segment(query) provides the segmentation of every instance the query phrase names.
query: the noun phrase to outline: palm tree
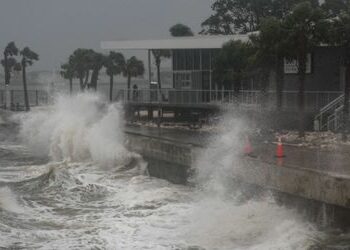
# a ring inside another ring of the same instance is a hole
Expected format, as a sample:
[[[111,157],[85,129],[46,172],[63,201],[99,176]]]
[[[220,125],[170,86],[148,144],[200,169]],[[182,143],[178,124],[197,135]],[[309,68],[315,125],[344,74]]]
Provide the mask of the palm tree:
[[[89,49],[85,49],[79,48],[78,50],[77,48],[69,58],[69,62],[71,62],[72,66],[73,67],[77,77],[79,79],[80,87],[81,91],[82,91],[87,87],[91,65],[93,50]]]
[[[157,68],[157,77],[159,92],[161,89],[161,85],[160,68],[162,58],[170,58],[171,56],[171,52],[168,50],[152,50],[152,53],[155,59],[155,63]]]
[[[132,77],[142,76],[144,74],[145,70],[144,65],[142,61],[137,59],[135,56],[134,56],[127,60],[123,66],[123,76],[126,77],[127,77],[127,90],[128,88],[127,100],[130,100],[130,96],[131,80]]]
[[[95,90],[96,92],[97,88],[97,85],[99,73],[103,66],[105,61],[105,57],[103,54],[93,51],[92,52],[90,56],[91,56],[90,66],[92,71],[90,83],[87,88],[91,88]]]
[[[5,73],[5,82],[6,86],[10,84],[11,74],[11,72],[13,72],[15,65],[16,67],[17,61],[14,57],[8,57],[7,60],[3,59],[2,61],[1,59],[1,63],[5,70],[6,72],[7,70],[7,77]],[[8,69],[5,69],[6,68]]]
[[[110,82],[109,99],[112,103],[113,99],[113,91],[114,79],[114,75],[116,75],[121,74],[123,69],[123,65],[125,65],[125,59],[123,55],[123,54],[111,51],[107,57],[105,59],[104,65],[106,69],[106,73],[110,78]]]
[[[304,96],[307,59],[309,52],[310,54],[315,46],[319,45],[327,31],[327,24],[324,13],[320,8],[312,6],[310,2],[303,2],[295,6],[295,7],[290,14],[286,16],[286,19],[283,23],[283,28],[285,29],[286,33],[284,41],[288,41],[289,53],[289,59],[295,59],[298,63],[299,89],[298,97],[299,115],[299,137],[305,137],[305,100]]]
[[[181,37],[192,36],[194,35],[192,31],[188,26],[187,26],[183,24],[179,23],[174,25],[169,29],[169,31],[173,37]]]
[[[39,60],[39,58],[38,54],[32,51],[29,47],[25,47],[20,53],[22,56],[21,65],[22,69],[22,73],[23,83],[24,93],[25,107],[26,111],[29,111],[30,109],[28,95],[26,77],[26,68],[27,66],[31,66],[34,62],[35,61]]]
[[[11,62],[13,67],[15,63],[13,63],[15,59],[12,57],[18,55],[18,49],[15,44],[14,42],[9,42],[11,43],[8,43],[4,50],[3,55],[4,53],[4,58],[1,62],[4,68],[5,78],[5,83],[6,87],[10,82]]]
[[[5,88],[6,92],[5,93],[6,95],[5,108],[7,107],[9,108],[11,104],[11,97],[9,87],[11,75],[11,73],[17,69],[18,68],[18,64],[20,65],[15,58],[11,56],[12,57],[8,57],[7,60],[3,59],[2,61],[1,59],[1,64],[2,64],[5,70],[6,73],[7,71],[7,74],[5,74]],[[6,61],[8,62],[5,62]]]
[[[69,81],[69,90],[70,94],[72,94],[73,88],[73,80],[75,77],[75,73],[74,68],[71,61],[69,61],[66,63],[61,65],[61,69],[60,73],[63,78]]]

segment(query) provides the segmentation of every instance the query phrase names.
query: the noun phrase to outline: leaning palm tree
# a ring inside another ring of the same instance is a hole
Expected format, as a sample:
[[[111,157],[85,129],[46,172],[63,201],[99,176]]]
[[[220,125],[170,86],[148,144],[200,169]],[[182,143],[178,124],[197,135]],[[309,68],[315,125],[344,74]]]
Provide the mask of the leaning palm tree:
[[[7,76],[5,72],[5,83],[6,86],[10,84],[11,74],[12,71],[13,73],[15,65],[17,64],[17,60],[13,57],[9,57],[5,60],[6,59],[1,60],[1,64],[4,68],[4,69],[7,74]]]
[[[81,92],[82,91],[87,87],[91,66],[91,60],[93,52],[91,49],[87,49],[77,48],[69,58],[69,62],[71,62],[72,66],[73,67],[77,77],[79,80]]]
[[[1,63],[4,68],[6,73],[5,76],[5,88],[6,92],[5,93],[6,95],[5,108],[7,107],[9,108],[11,104],[11,97],[9,87],[11,75],[12,72],[16,71],[18,64],[19,64],[15,58],[11,56],[12,57],[8,57],[5,61],[5,59],[1,60]]]
[[[5,78],[5,84],[6,86],[9,85],[10,81],[10,75],[11,69],[10,71],[11,64],[15,59],[12,57],[18,55],[18,49],[15,44],[14,42],[9,42],[11,43],[8,43],[4,50],[3,55],[4,53],[4,59],[2,60],[2,64],[4,68]],[[13,63],[12,67],[14,65]]]
[[[103,54],[93,51],[92,51],[91,55],[90,68],[92,71],[90,83],[87,88],[91,88],[96,91],[97,90],[97,86],[99,75],[99,73],[103,66],[105,61],[105,57]]]
[[[34,62],[35,61],[39,60],[39,58],[38,54],[33,51],[28,47],[26,47],[19,53],[23,56],[22,57],[21,63],[22,71],[23,84],[24,92],[25,110],[28,111],[30,110],[28,95],[26,77],[26,68],[27,66],[31,66]]]
[[[125,59],[123,55],[123,54],[111,51],[110,53],[105,59],[104,65],[106,69],[106,74],[110,77],[110,81],[109,98],[112,103],[113,97],[113,91],[114,79],[114,75],[116,75],[121,74],[123,69],[123,65],[125,65]]]
[[[61,65],[61,69],[60,73],[63,78],[69,81],[69,88],[70,94],[72,94],[73,88],[73,80],[75,77],[74,65],[73,65],[71,61],[69,61],[66,63]]]
[[[168,50],[152,50],[152,53],[155,59],[155,63],[157,68],[157,75],[158,87],[160,91],[161,89],[161,85],[160,68],[162,58],[170,58],[171,56],[171,52]]]
[[[130,100],[130,96],[131,78],[134,77],[141,76],[144,74],[145,70],[144,65],[142,61],[137,59],[134,55],[133,57],[132,57],[126,61],[123,67],[123,76],[126,77],[127,77],[127,88],[128,92],[127,96],[127,100]]]

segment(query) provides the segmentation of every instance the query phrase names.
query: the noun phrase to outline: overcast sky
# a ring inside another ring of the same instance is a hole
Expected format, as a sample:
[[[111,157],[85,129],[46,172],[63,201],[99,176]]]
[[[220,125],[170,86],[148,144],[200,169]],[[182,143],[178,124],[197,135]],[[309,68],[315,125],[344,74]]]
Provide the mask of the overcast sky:
[[[52,70],[59,67],[66,59],[73,50],[79,47],[92,48],[99,51],[101,41],[112,40],[161,38],[169,36],[169,27],[180,22],[190,26],[194,32],[200,32],[200,23],[212,13],[210,7],[213,0],[0,0],[0,48],[3,49],[9,41],[15,41],[18,47],[29,46],[40,55],[40,61],[31,69],[40,70]]]

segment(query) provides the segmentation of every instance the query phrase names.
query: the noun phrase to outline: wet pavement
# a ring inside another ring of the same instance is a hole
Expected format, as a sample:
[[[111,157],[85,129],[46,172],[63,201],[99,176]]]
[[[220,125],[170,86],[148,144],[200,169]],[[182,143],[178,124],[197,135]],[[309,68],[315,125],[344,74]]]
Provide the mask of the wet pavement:
[[[276,150],[277,144],[271,140],[267,140],[262,138],[252,138],[251,145],[253,150],[252,157],[258,160],[279,166],[282,166],[296,168],[302,168],[320,172],[324,172],[330,175],[342,177],[348,176],[350,179],[350,152],[348,148],[328,149],[309,148],[304,146],[290,145],[283,145],[285,158],[276,158]],[[162,128],[139,126],[130,125],[125,128],[126,132],[137,133],[147,136],[158,137],[165,139],[187,144],[191,144],[195,146],[204,147],[208,146],[211,140],[216,135],[213,133],[204,131]],[[244,140],[242,140],[242,153],[243,155]]]

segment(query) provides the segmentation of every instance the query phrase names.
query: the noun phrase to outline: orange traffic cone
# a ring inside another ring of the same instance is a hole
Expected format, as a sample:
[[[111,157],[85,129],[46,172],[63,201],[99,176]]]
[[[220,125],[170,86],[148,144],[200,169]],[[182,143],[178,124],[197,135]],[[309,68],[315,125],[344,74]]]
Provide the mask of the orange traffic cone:
[[[250,141],[248,136],[246,136],[246,140],[244,148],[244,154],[247,155],[251,155],[253,151]]]
[[[275,156],[278,158],[283,158],[285,157],[283,147],[282,141],[281,137],[278,137],[278,141],[277,145],[276,154]]]

